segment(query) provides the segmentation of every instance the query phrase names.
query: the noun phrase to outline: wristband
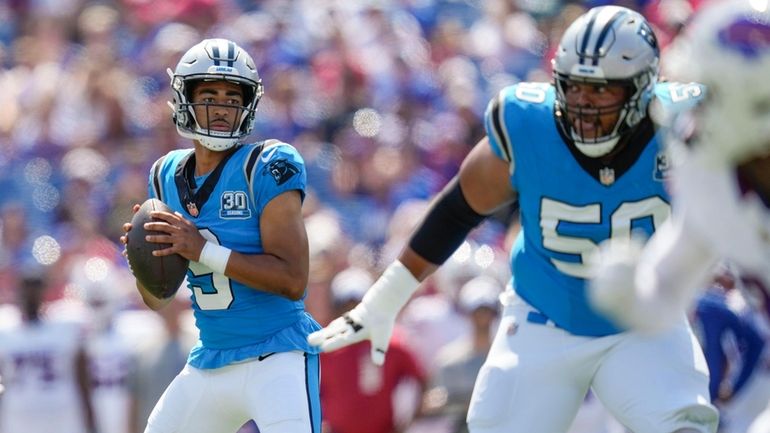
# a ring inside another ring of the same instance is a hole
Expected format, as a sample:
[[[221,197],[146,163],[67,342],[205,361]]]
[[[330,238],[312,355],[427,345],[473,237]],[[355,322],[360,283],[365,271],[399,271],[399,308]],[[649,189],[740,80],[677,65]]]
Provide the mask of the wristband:
[[[412,295],[417,289],[420,283],[400,261],[397,260],[390,264],[380,277],[371,287],[366,293],[361,303],[368,307],[390,315],[395,316],[408,301]]]
[[[207,241],[202,250],[198,262],[207,267],[216,273],[224,274],[230,256],[232,252],[232,250],[223,246],[214,243],[210,241]]]

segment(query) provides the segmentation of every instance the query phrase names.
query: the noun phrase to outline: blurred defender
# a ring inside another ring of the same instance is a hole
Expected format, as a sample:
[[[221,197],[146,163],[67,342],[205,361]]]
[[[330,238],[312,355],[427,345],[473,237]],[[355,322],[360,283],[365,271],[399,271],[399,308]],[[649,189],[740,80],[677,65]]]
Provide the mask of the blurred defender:
[[[171,75],[173,119],[181,136],[193,139],[194,149],[175,150],[160,158],[152,167],[149,179],[149,196],[160,199],[176,212],[154,212],[163,221],[146,224],[146,229],[162,231],[163,235],[148,236],[148,241],[172,244],[156,255],[179,254],[191,260],[187,275],[200,340],[189,355],[187,365],[169,386],[150,415],[145,433],[231,433],[252,418],[262,433],[320,432],[319,365],[317,350],[305,342],[308,334],[321,327],[305,312],[303,302],[308,276],[308,241],[300,209],[307,185],[303,159],[291,145],[273,140],[241,145],[241,140],[251,132],[258,102],[264,90],[251,56],[236,44],[226,39],[207,39],[187,50]],[[172,300],[155,298],[137,283],[146,304],[157,311]]]
[[[666,330],[693,300],[699,288],[705,286],[717,261],[727,259],[739,267],[743,277],[770,288],[770,173],[770,29],[770,5],[767,0],[733,0],[714,4],[700,12],[676,46],[672,75],[688,80],[697,80],[709,86],[709,96],[699,107],[675,117],[670,146],[682,154],[684,161],[672,174],[678,212],[652,238],[645,248],[635,242],[614,242],[602,246],[596,279],[592,291],[597,305],[634,328],[649,331]],[[752,427],[751,432],[770,432],[770,406],[767,416]]]
[[[640,14],[619,6],[593,8],[567,28],[553,62],[555,84],[523,83],[506,88],[490,102],[485,117],[487,135],[469,154],[455,179],[441,193],[397,260],[390,265],[356,308],[309,338],[328,351],[368,338],[372,341],[374,360],[382,363],[396,315],[422,281],[450,256],[473,227],[498,208],[516,199],[520,201],[522,229],[512,251],[513,290],[506,293],[501,323],[487,359],[477,378],[467,420],[472,433],[550,433],[567,431],[589,387],[618,419],[635,433],[715,432],[718,416],[708,397],[708,374],[705,361],[683,314],[673,329],[652,338],[627,331],[589,305],[585,292],[590,270],[586,260],[597,248],[598,242],[610,238],[629,239],[633,228],[652,233],[669,216],[668,196],[663,184],[668,161],[647,110],[651,102],[672,110],[691,105],[703,91],[698,84],[657,83],[659,47],[650,26]]]
[[[44,277],[30,275],[23,278],[17,293],[22,319],[21,323],[0,333],[0,370],[5,388],[0,401],[0,430],[4,433],[44,433],[53,432],[70,433],[97,432],[93,410],[83,328],[75,322],[54,321],[41,317],[42,303],[47,286]]]
[[[672,66],[674,75],[704,83],[709,89],[709,97],[694,110],[681,113],[674,118],[670,144],[685,160],[672,172],[672,184],[676,194],[678,211],[650,241],[642,253],[639,243],[614,242],[604,245],[593,292],[599,306],[638,329],[656,330],[668,327],[694,298],[697,288],[706,287],[716,263],[723,258],[740,267],[743,276],[770,283],[770,177],[770,83],[766,77],[770,68],[770,14],[767,0],[738,0],[718,3],[700,13],[678,44]]]

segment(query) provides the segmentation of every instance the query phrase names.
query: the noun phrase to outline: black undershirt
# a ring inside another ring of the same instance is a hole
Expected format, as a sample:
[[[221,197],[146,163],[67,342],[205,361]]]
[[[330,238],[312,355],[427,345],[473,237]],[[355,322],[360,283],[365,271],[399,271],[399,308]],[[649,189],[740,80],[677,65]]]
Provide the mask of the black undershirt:
[[[196,163],[195,153],[191,152],[180,161],[175,172],[175,181],[182,207],[190,216],[197,217],[211,194],[219,179],[222,171],[227,162],[239,147],[236,146],[219,162],[217,166],[208,176],[200,187],[196,185],[194,172]]]
[[[647,115],[630,133],[622,136],[613,152],[617,151],[617,154],[610,156],[610,161],[605,162],[606,157],[592,158],[587,156],[580,151],[574,143],[574,139],[569,138],[560,124],[559,114],[554,112],[554,119],[560,135],[575,159],[586,172],[598,181],[603,184],[600,179],[600,170],[607,168],[614,169],[615,181],[631,168],[651,141],[655,134],[654,124]]]

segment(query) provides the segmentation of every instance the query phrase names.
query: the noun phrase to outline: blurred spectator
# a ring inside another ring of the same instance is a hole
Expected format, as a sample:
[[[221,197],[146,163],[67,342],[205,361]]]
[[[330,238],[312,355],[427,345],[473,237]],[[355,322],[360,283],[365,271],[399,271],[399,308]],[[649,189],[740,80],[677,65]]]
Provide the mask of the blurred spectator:
[[[29,257],[32,249],[30,235],[25,211],[20,202],[10,202],[0,207],[0,303],[15,303],[17,295],[15,291],[18,286],[18,270]]]
[[[24,275],[18,288],[18,305],[21,312],[22,321],[17,326],[4,330],[0,336],[0,370],[5,388],[0,406],[0,431],[7,433],[42,433],[46,432],[79,433],[96,430],[92,404],[89,375],[82,328],[78,324],[53,321],[46,318],[42,302],[49,285],[39,268],[34,271]]]
[[[723,287],[737,287],[731,290],[726,290],[725,296],[727,305],[731,311],[738,315],[739,319],[757,332],[764,343],[764,349],[748,380],[738,393],[720,406],[721,417],[726,421],[720,433],[739,433],[750,431],[750,426],[756,418],[755,424],[763,422],[760,414],[764,411],[770,412],[770,361],[770,310],[768,310],[770,292],[765,291],[760,281],[745,275],[732,275],[733,269],[728,267],[729,272],[717,279]],[[735,380],[743,371],[741,352],[742,347],[736,343],[735,338],[729,338],[724,342],[728,350],[728,369],[726,376]],[[770,426],[766,431],[770,433]]]
[[[491,346],[500,307],[499,296],[503,290],[502,284],[494,278],[486,276],[478,276],[465,283],[459,291],[458,307],[471,326],[471,333],[464,338],[458,339],[441,349],[437,357],[438,370],[433,373],[430,390],[426,396],[424,406],[426,414],[439,414],[445,418],[451,428],[450,433],[464,433],[468,431],[465,419],[476,377],[484,361]]]
[[[741,291],[746,301],[746,312],[747,316],[761,333],[765,342],[765,350],[754,377],[746,387],[741,395],[737,396],[727,409],[734,425],[738,420],[751,426],[746,430],[750,433],[770,433],[770,293],[760,279],[750,277],[745,275],[741,275]]]
[[[481,275],[496,281],[497,286],[503,287],[510,278],[510,272],[507,266],[505,254],[500,250],[489,246],[466,241],[427,282],[418,294],[406,305],[399,319],[408,342],[414,347],[422,365],[431,371],[440,368],[440,350],[455,341],[468,339],[473,334],[472,323],[466,319],[467,314],[459,305],[461,301],[461,289],[467,283]]]
[[[134,386],[135,399],[136,403],[134,432],[138,433],[142,431],[154,406],[166,388],[186,364],[188,354],[198,336],[192,330],[190,302],[186,296],[179,295],[165,308],[158,312],[145,310],[126,315],[121,319],[121,328],[133,328],[134,334],[139,333],[136,338],[143,342],[139,347],[138,362]]]
[[[408,347],[404,345],[397,329],[393,336],[387,359],[382,367],[375,366],[371,361],[370,354],[371,346],[367,340],[335,352],[321,354],[321,367],[325,377],[321,382],[321,395],[324,420],[324,433],[393,433],[403,431],[417,411],[426,382],[425,374]],[[358,268],[348,268],[338,274],[331,283],[335,317],[347,311],[358,303],[366,290],[373,281],[371,274],[366,270]]]
[[[135,433],[133,420],[136,403],[134,399],[133,386],[136,364],[135,351],[130,341],[116,326],[116,319],[126,300],[126,282],[131,280],[126,269],[119,269],[102,258],[92,257],[74,263],[70,289],[78,291],[86,309],[84,316],[87,333],[86,346],[91,382],[91,392],[96,423],[99,432],[122,433]]]
[[[726,292],[735,288],[735,276],[728,272],[723,272],[715,278],[714,282],[698,300],[694,318],[694,326],[701,341],[710,374],[709,388],[712,401],[718,404],[726,403],[739,394],[750,378],[756,366],[765,344],[753,325],[740,317],[728,307],[726,300]]]

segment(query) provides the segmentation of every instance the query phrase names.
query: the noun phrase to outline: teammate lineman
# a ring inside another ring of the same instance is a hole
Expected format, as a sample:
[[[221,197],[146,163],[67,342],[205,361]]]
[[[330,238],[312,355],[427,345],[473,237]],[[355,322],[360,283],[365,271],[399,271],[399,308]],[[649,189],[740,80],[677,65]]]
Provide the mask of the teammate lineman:
[[[477,379],[467,420],[472,433],[553,433],[567,430],[590,387],[619,421],[636,433],[715,432],[718,414],[709,401],[707,368],[701,352],[684,317],[668,332],[652,337],[624,331],[619,325],[590,306],[586,296],[586,279],[591,275],[587,260],[603,239],[631,237],[632,228],[651,233],[670,215],[669,200],[663,182],[668,163],[647,108],[652,102],[673,110],[693,103],[703,90],[696,84],[657,83],[659,54],[656,38],[644,17],[626,8],[608,6],[591,9],[567,28],[553,61],[555,84],[523,83],[503,89],[490,103],[485,115],[487,136],[476,145],[461,166],[459,174],[436,199],[399,258],[388,267],[355,309],[309,337],[311,342],[328,351],[368,338],[372,341],[372,355],[377,363],[383,360],[395,317],[422,281],[452,254],[472,228],[496,209],[516,199],[520,201],[522,230],[512,250],[512,288],[505,297],[503,317],[489,355]]]

